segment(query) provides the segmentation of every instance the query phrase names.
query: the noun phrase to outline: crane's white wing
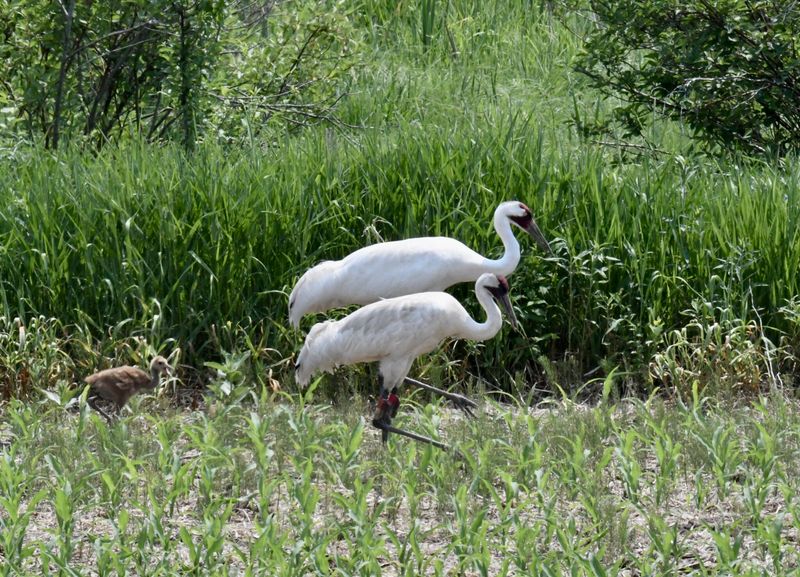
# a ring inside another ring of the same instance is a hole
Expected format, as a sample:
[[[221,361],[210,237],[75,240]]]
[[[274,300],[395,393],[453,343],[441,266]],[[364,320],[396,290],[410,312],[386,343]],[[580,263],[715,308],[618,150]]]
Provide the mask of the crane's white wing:
[[[462,306],[450,294],[439,292],[426,292],[380,301],[363,307],[339,321],[319,323],[311,329],[298,357],[296,379],[302,385],[307,383],[311,375],[320,371],[329,371],[337,366],[388,360],[407,360],[408,364],[420,355],[434,350],[444,338],[460,335],[461,328],[472,321]]]

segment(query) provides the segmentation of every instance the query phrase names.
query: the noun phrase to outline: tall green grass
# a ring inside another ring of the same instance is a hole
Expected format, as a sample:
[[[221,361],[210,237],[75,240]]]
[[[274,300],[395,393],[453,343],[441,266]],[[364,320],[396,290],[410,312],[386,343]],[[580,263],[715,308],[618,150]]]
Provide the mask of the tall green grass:
[[[733,167],[728,174],[698,161],[690,169],[674,161],[630,167],[609,166],[598,151],[576,151],[569,156],[548,151],[542,135],[514,117],[500,118],[474,131],[435,136],[407,131],[404,139],[365,134],[359,143],[330,146],[323,134],[288,143],[276,152],[228,151],[207,144],[189,159],[176,150],[131,146],[94,159],[75,154],[52,158],[39,152],[2,164],[0,227],[0,302],[5,318],[51,317],[102,340],[111,332],[142,336],[157,348],[172,339],[195,362],[215,357],[232,342],[219,341],[229,323],[279,360],[293,355],[301,336],[286,330],[287,294],[299,274],[319,260],[338,258],[367,243],[429,234],[455,236],[482,253],[497,256],[501,246],[489,223],[494,206],[503,199],[516,198],[531,204],[542,229],[553,241],[557,257],[546,259],[526,240],[522,263],[510,281],[523,332],[506,332],[484,346],[483,369],[502,366],[512,375],[531,366],[541,354],[553,360],[573,355],[581,372],[605,363],[635,365],[647,362],[663,334],[699,318],[709,322],[758,321],[772,340],[797,326],[786,305],[798,292],[800,261],[798,177],[796,168]],[[460,298],[471,299],[469,286],[455,289]]]

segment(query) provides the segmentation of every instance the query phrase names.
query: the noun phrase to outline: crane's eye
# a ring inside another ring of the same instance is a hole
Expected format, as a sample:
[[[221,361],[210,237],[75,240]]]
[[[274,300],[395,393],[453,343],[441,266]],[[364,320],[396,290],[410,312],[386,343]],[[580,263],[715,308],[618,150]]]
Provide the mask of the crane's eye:
[[[530,212],[526,212],[526,213],[520,216],[512,216],[508,218],[513,222],[523,229],[527,229],[530,225],[533,219],[533,218]]]
[[[510,288],[508,283],[505,277],[501,275],[497,275],[498,282],[498,286],[487,286],[486,288],[493,297],[498,299],[502,297],[510,292]]]

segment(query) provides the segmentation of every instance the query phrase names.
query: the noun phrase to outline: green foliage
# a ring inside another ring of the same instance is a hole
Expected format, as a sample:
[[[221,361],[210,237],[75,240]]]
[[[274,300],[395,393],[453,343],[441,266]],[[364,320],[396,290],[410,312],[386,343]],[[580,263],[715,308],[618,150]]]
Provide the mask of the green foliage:
[[[653,401],[591,407],[557,403],[532,413],[525,405],[488,402],[474,420],[455,418],[443,404],[417,411],[407,405],[398,418],[415,431],[433,428],[463,451],[464,459],[393,436],[384,447],[378,431],[364,425],[363,406],[336,408],[307,404],[297,395],[276,403],[264,396],[245,407],[235,402],[221,412],[158,412],[152,416],[123,414],[114,425],[57,407],[10,402],[0,418],[0,549],[2,575],[83,574],[93,571],[126,574],[255,574],[422,575],[477,574],[616,575],[624,568],[642,575],[674,574],[701,565],[705,575],[793,575],[800,559],[796,544],[800,419],[793,402],[773,393],[747,409],[707,402],[686,405]],[[660,458],[659,446],[671,446],[669,459]]]
[[[290,0],[282,2],[229,3],[236,7],[223,30],[222,48],[209,87],[209,93],[214,102],[207,111],[206,122],[217,138],[224,142],[250,145],[262,138],[267,139],[311,125],[322,123],[343,127],[334,110],[345,94],[351,69],[361,60],[356,50],[361,46],[361,32],[350,21],[351,6],[343,0]]]
[[[349,29],[336,1],[323,6],[303,0],[260,6],[224,0],[189,2],[166,1],[92,2],[29,0],[6,0],[0,4],[0,24],[6,37],[0,52],[0,104],[2,108],[0,126],[13,137],[24,135],[54,148],[64,139],[74,142],[89,141],[98,147],[133,134],[152,140],[175,140],[188,150],[205,134],[227,137],[252,136],[258,127],[247,134],[247,123],[256,127],[275,114],[302,125],[325,116],[333,103],[332,88],[339,73],[348,68]]]
[[[32,1],[3,3],[7,43],[2,59],[4,99],[18,120],[19,127],[33,138],[43,135],[48,146],[58,147],[60,134],[69,139],[86,137],[100,145],[131,128],[149,136],[164,136],[177,118],[181,120],[176,130],[185,146],[195,141],[195,125],[201,112],[200,95],[205,88],[204,77],[218,49],[219,31],[226,14],[225,2],[175,2],[77,3],[73,0],[62,3]]]
[[[628,134],[641,135],[653,112],[686,123],[700,141],[710,147],[755,153],[785,154],[800,147],[800,16],[794,2],[733,0],[720,2],[660,0],[652,2],[590,0],[588,4],[597,24],[588,36],[578,67],[602,93],[622,99],[615,105],[614,119],[622,124]]]
[[[123,147],[93,158],[66,152],[56,159],[34,151],[0,164],[4,211],[0,212],[0,301],[5,318],[57,318],[65,330],[64,348],[86,361],[98,340],[105,355],[126,359],[125,338],[141,363],[147,345],[156,351],[180,347],[185,362],[197,366],[249,351],[254,374],[294,355],[303,336],[286,328],[286,297],[299,274],[320,260],[339,258],[376,238],[392,239],[431,234],[455,236],[482,253],[496,257],[501,247],[489,224],[493,209],[502,199],[519,198],[533,207],[541,228],[554,242],[557,257],[545,259],[528,239],[520,238],[525,255],[510,284],[522,331],[506,331],[482,345],[458,344],[446,354],[457,362],[435,374],[436,380],[462,380],[468,373],[484,375],[492,384],[507,387],[507,375],[521,375],[529,385],[541,379],[572,393],[582,386],[586,371],[622,366],[631,374],[643,375],[657,352],[654,376],[685,391],[692,381],[679,375],[682,369],[705,381],[719,368],[724,387],[752,391],[772,382],[785,353],[796,354],[796,348],[777,348],[781,333],[796,335],[796,315],[787,303],[799,290],[800,248],[797,173],[777,168],[742,167],[722,178],[717,168],[697,161],[690,168],[676,163],[621,169],[604,165],[594,151],[573,159],[544,152],[531,134],[491,120],[470,129],[451,129],[447,139],[417,133],[411,125],[397,136],[364,135],[358,145],[329,146],[325,133],[312,134],[266,157],[203,144],[190,158],[173,148]],[[465,285],[453,290],[479,316],[470,287]],[[19,336],[9,326],[7,346],[11,355]],[[275,375],[287,385],[292,375],[279,364]],[[553,371],[542,376],[543,359],[548,359]],[[509,149],[501,137],[510,134],[516,147]]]

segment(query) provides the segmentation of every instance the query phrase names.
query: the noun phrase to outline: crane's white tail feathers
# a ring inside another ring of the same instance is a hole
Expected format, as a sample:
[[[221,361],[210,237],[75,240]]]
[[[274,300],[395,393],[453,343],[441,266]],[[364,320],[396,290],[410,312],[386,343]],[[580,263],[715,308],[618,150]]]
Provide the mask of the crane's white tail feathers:
[[[338,261],[323,261],[305,272],[296,284],[289,297],[289,319],[292,326],[298,328],[302,317],[306,314],[324,311],[328,308],[325,304],[329,293],[328,288],[335,270],[340,266]]]
[[[335,367],[335,361],[331,361],[330,348],[327,344],[327,329],[334,321],[327,321],[314,325],[309,332],[295,363],[295,380],[299,386],[304,387],[308,385],[312,375],[321,371],[332,371]]]

